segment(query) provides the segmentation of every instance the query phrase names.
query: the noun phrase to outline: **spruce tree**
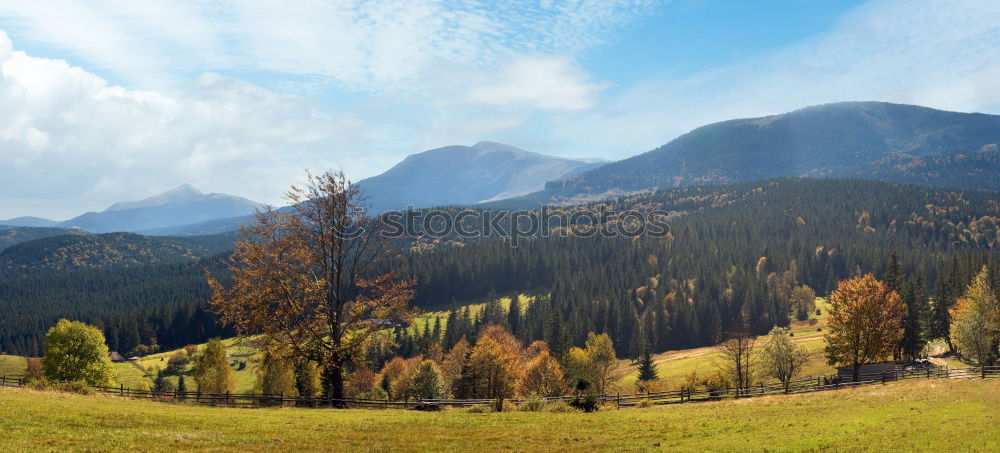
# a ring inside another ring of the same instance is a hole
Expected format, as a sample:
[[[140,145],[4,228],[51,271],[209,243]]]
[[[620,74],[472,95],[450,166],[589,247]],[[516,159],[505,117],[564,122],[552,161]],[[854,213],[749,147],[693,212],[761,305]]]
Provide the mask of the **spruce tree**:
[[[511,299],[507,317],[507,325],[509,329],[516,337],[521,338],[521,322],[522,310],[520,302],[520,296],[515,294]]]
[[[923,280],[919,278],[909,281],[902,290],[902,297],[907,309],[903,324],[904,332],[900,347],[900,354],[903,359],[912,360],[918,358],[927,341],[924,321],[929,310],[928,301],[923,286]]]
[[[895,252],[892,252],[888,261],[883,279],[888,287],[899,294],[902,290],[904,275],[902,267]]]
[[[636,381],[642,382],[655,381],[658,379],[657,371],[652,356],[652,350],[648,342],[643,341],[642,352],[639,359],[639,373]]]

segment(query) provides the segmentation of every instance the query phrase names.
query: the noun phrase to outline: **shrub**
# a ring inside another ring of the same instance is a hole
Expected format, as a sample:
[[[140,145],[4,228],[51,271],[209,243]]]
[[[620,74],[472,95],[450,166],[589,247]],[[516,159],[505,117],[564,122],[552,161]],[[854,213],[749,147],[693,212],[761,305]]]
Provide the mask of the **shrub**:
[[[183,349],[174,354],[169,358],[165,372],[169,374],[178,375],[182,374],[186,369],[191,360],[189,356]]]
[[[645,398],[640,400],[635,404],[635,407],[640,408],[645,408],[652,407],[653,403],[650,399],[646,398]]]
[[[387,400],[388,396],[387,392],[383,388],[379,386],[375,386],[367,391],[356,396],[357,398],[371,400]]]
[[[33,380],[27,384],[27,388],[35,390],[55,391],[88,395],[95,393],[95,390],[83,381],[55,382],[50,381],[42,377],[41,379]]]
[[[561,413],[574,412],[577,410],[571,406],[563,400],[558,400],[553,402],[546,404],[543,410],[544,412],[555,413]]]
[[[44,379],[44,368],[42,360],[39,358],[28,358],[25,373],[25,377],[30,381]]]
[[[519,411],[528,412],[537,412],[543,410],[546,405],[546,400],[535,395],[531,395],[525,399],[525,400],[518,408]]]
[[[466,413],[494,413],[495,409],[492,405],[480,404],[478,405],[471,406],[466,409]]]
[[[598,410],[598,403],[595,393],[589,392],[582,397],[578,397],[573,400],[570,405],[576,408],[585,412],[594,412]]]

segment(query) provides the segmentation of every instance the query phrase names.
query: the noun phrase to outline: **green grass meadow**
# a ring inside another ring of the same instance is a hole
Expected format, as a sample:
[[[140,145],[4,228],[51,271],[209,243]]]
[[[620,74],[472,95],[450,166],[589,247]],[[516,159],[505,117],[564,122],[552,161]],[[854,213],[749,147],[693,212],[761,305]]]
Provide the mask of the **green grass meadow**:
[[[453,410],[434,413],[401,410],[263,409],[230,409],[126,399],[110,396],[87,396],[6,388],[0,390],[0,435],[5,451],[252,451],[749,451],[1000,451],[1000,381],[929,380],[904,382],[811,394],[763,397],[742,400],[615,410],[613,406],[594,413],[511,412],[487,414]]]

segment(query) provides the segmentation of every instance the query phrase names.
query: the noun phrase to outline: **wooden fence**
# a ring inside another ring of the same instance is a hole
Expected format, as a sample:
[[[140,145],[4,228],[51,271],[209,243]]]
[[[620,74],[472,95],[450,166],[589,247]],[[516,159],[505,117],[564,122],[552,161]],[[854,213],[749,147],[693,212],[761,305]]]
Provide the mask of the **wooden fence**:
[[[605,394],[597,396],[598,401],[620,407],[633,406],[646,399],[652,404],[675,404],[704,401],[712,401],[730,398],[744,398],[788,393],[793,394],[823,391],[887,383],[892,381],[918,379],[1000,379],[1000,367],[973,367],[969,368],[933,367],[921,370],[898,370],[893,373],[874,375],[861,375],[857,382],[842,382],[833,377],[816,377],[799,379],[789,383],[787,388],[780,384],[763,384],[741,389],[685,390],[629,394]],[[467,407],[479,405],[496,405],[496,399],[424,399],[401,401],[358,399],[333,399],[321,397],[310,397],[258,394],[212,394],[197,392],[160,392],[130,389],[122,385],[117,387],[95,387],[96,392],[130,398],[231,407],[267,407],[271,406],[378,408],[418,409],[422,408],[431,409],[446,407]],[[0,376],[0,387],[19,387],[27,385],[27,379],[21,376]],[[545,398],[546,402],[571,401],[577,397],[570,395]],[[524,399],[509,399],[504,402],[522,404]]]

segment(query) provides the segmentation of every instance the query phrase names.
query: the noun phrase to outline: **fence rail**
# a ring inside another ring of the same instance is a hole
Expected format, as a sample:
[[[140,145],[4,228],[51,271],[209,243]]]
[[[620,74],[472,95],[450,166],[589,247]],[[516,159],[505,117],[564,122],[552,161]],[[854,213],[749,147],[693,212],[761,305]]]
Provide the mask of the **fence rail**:
[[[619,406],[633,406],[644,400],[657,405],[719,400],[730,398],[744,398],[780,394],[796,394],[856,387],[902,380],[921,379],[1000,379],[1000,367],[974,367],[966,368],[944,367],[934,367],[921,370],[899,370],[887,373],[861,375],[857,382],[842,382],[832,377],[814,377],[800,379],[790,382],[787,388],[780,384],[764,384],[740,389],[684,390],[628,394],[604,394],[596,396],[599,402]],[[121,385],[117,387],[95,387],[96,392],[130,398],[193,403],[197,404],[232,407],[257,407],[280,406],[312,407],[395,408],[409,409],[451,407],[467,407],[479,405],[495,405],[497,401],[493,399],[421,399],[402,401],[359,399],[355,398],[345,399],[259,394],[213,394],[198,392],[159,392],[131,389]],[[0,376],[0,387],[25,387],[28,381],[24,376]],[[567,401],[577,398],[571,395],[545,398],[546,402]],[[514,398],[504,401],[520,405],[526,400]]]

